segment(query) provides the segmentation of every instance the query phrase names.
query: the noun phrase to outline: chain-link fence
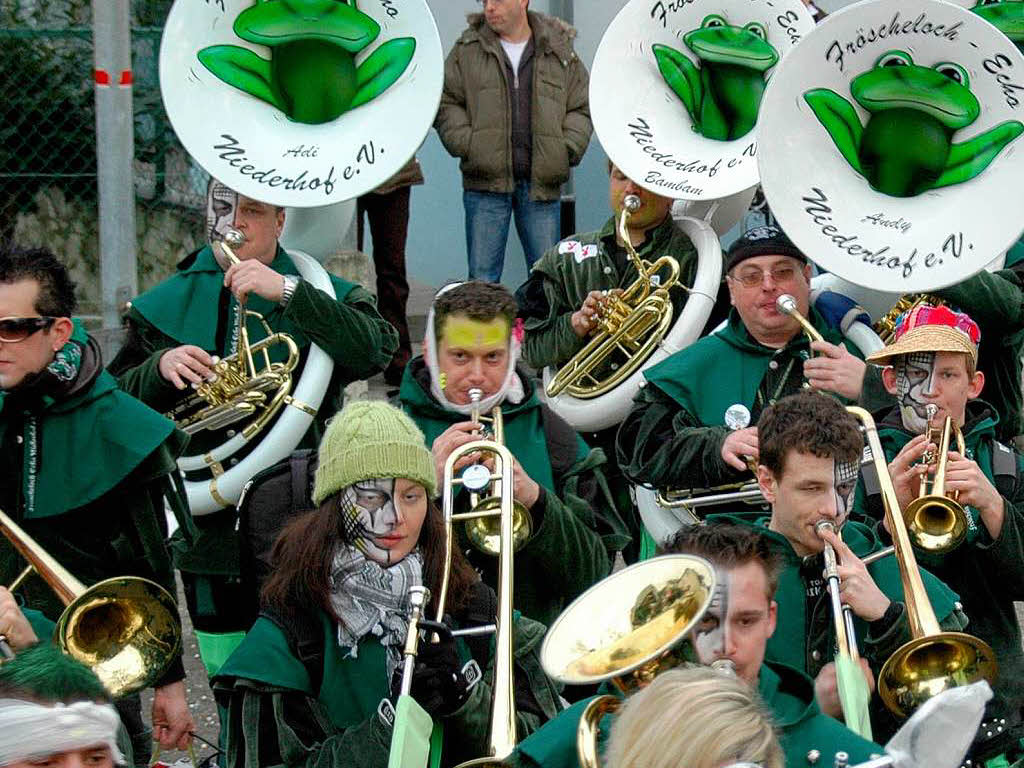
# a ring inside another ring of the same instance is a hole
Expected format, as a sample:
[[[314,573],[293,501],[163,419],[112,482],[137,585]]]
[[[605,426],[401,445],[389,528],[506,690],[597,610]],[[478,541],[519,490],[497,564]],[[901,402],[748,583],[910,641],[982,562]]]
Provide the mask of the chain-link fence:
[[[97,141],[94,104],[91,0],[0,0],[0,235],[24,245],[47,245],[65,260],[77,282],[82,314],[97,316],[100,312],[100,294],[96,152]],[[132,4],[133,103],[135,124],[135,188],[140,290],[148,288],[172,272],[175,263],[200,242],[205,175],[180,146],[163,109],[158,80],[158,55],[163,22],[173,0],[136,0]]]

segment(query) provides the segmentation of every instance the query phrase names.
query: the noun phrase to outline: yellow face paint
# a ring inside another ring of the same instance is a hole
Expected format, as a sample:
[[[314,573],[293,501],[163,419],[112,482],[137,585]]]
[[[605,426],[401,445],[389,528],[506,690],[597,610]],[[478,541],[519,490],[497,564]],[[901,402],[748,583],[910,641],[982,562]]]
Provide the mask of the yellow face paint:
[[[502,317],[498,317],[486,322],[476,321],[463,314],[449,316],[445,321],[442,333],[442,337],[450,348],[470,349],[503,347],[508,344],[510,329],[508,321]]]

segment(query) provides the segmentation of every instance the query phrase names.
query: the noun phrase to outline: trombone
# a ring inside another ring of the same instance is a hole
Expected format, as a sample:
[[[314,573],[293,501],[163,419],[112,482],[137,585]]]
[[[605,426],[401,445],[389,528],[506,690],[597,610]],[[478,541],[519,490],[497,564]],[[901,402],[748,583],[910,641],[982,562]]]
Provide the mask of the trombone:
[[[141,577],[124,576],[107,579],[87,588],[64,568],[9,517],[0,510],[0,531],[29,564],[8,588],[13,593],[33,571],[44,580],[66,607],[58,620],[55,632],[61,650],[92,669],[112,697],[117,698],[151,686],[164,672],[181,649],[181,627],[174,598],[161,586]],[[3,654],[13,656],[8,646]]]
[[[870,693],[860,667],[860,656],[853,619],[853,609],[841,601],[838,562],[834,548],[826,542],[824,546],[825,576],[832,610],[837,646],[836,672],[840,698],[847,727],[867,739],[872,739],[871,725],[867,713]],[[823,520],[816,524],[816,533],[828,531],[840,537],[838,529],[831,521]],[[860,677],[851,679],[847,674],[846,669]]]
[[[930,402],[926,407],[928,422],[926,433],[930,442],[936,442],[938,451],[925,453],[924,462],[935,467],[933,479],[929,482],[927,472],[921,476],[918,498],[909,503],[903,513],[903,517],[914,545],[930,553],[941,554],[951,551],[961,544],[966,535],[968,527],[968,513],[958,500],[959,492],[947,495],[945,491],[945,478],[951,441],[951,433],[955,432],[958,450],[961,455],[967,455],[962,431],[952,423],[952,418],[946,415],[941,431],[932,424],[939,408]]]
[[[457,514],[457,519],[467,519],[466,530],[467,536],[477,549],[487,554],[498,555],[500,548],[500,526],[496,510],[500,507],[501,485],[484,479],[484,473],[490,474],[482,464],[476,464],[467,468],[463,476],[464,483],[470,490],[470,513]],[[490,416],[482,416],[480,412],[481,388],[471,388],[468,392],[472,405],[470,417],[473,422],[482,424],[486,421],[491,422],[491,438],[495,443],[504,446],[503,416],[500,406],[493,407]],[[532,535],[533,527],[531,514],[521,503],[513,499],[513,551],[517,551]],[[487,493],[481,501],[480,492],[485,489]],[[512,482],[510,478],[507,484],[512,488]],[[512,461],[507,466],[512,468]]]
[[[513,553],[516,538],[513,490],[513,459],[510,452],[495,435],[495,441],[482,438],[463,445],[451,453],[446,460],[443,477],[443,515],[445,527],[445,558],[437,605],[436,622],[443,622],[454,543],[454,522],[461,520],[496,519],[498,523],[497,551],[498,561],[498,607],[495,627],[483,627],[483,632],[493,631],[495,635],[493,694],[488,742],[488,755],[462,763],[457,768],[473,766],[498,766],[513,752],[517,740],[513,677],[513,633],[512,617]],[[454,513],[455,491],[460,484],[474,494],[489,488],[491,495],[465,513]],[[460,478],[455,476],[454,465],[462,458],[474,453],[491,454],[495,465],[493,471],[482,464],[470,465]],[[500,429],[501,422],[499,409],[494,415],[497,420],[496,427]]]
[[[885,663],[878,677],[878,692],[885,706],[898,717],[906,718],[920,705],[940,692],[984,679],[991,683],[996,678],[997,666],[993,651],[984,641],[963,632],[943,632],[928,599],[912,548],[908,532],[884,458],[884,453],[873,418],[865,409],[855,406],[847,406],[846,410],[861,422],[876,467],[887,519],[899,568],[912,639],[895,651]]]

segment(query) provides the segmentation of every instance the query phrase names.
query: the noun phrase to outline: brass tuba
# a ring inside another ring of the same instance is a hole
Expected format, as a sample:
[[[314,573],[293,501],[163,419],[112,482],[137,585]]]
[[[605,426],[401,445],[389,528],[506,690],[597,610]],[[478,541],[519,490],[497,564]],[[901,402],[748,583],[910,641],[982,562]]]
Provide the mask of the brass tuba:
[[[943,632],[928,599],[912,549],[910,540],[884,458],[884,453],[873,418],[864,408],[848,405],[847,410],[861,422],[877,471],[886,515],[900,572],[908,621],[913,639],[898,649],[885,663],[878,677],[878,692],[885,706],[899,718],[906,718],[921,704],[939,692],[985,679],[990,683],[996,678],[997,666],[993,651],[984,641],[962,632]]]
[[[176,656],[181,646],[181,628],[176,604],[170,594],[161,586],[144,578],[125,576],[106,579],[87,588],[47,553],[7,515],[0,510],[0,530],[29,564],[9,587],[12,592],[34,571],[42,578],[66,606],[57,623],[56,638],[62,650],[94,671],[112,697],[117,698],[148,687],[158,680]],[[4,656],[13,655],[1,636]]]
[[[683,641],[710,606],[716,584],[715,570],[707,560],[691,555],[665,555],[632,565],[609,576],[580,595],[552,624],[542,646],[541,663],[548,676],[567,684],[594,684],[609,680],[618,690],[625,693],[647,685],[661,672],[687,661]],[[583,712],[577,739],[578,756],[584,768],[598,768],[596,735],[601,717],[618,709],[619,698],[607,695],[594,698]]]
[[[289,335],[272,331],[262,315],[246,308],[244,302],[239,302],[236,332],[238,351],[227,358],[216,360],[213,368],[216,379],[195,385],[193,394],[164,415],[176,422],[179,428],[191,435],[205,430],[216,431],[247,418],[253,419],[243,430],[251,439],[262,431],[285,403],[292,387],[292,374],[299,361],[298,347]],[[222,242],[215,243],[213,247],[219,249],[231,264],[241,263],[231,248],[243,244],[246,236],[238,230],[230,229]],[[246,323],[251,316],[263,325],[266,335],[257,344],[250,341]],[[275,346],[284,347],[284,362],[271,362],[270,351]]]
[[[627,195],[617,223],[617,233],[638,273],[637,279],[620,294],[610,293],[605,297],[598,320],[600,329],[582,349],[560,368],[546,386],[546,395],[552,398],[565,391],[577,398],[589,399],[605,394],[629,377],[644,363],[664,337],[672,322],[673,307],[669,294],[670,289],[678,283],[680,267],[678,261],[670,255],[662,255],[652,263],[641,259],[631,242],[627,228],[628,219],[643,205],[637,195]]]
[[[967,453],[961,430],[953,424],[950,416],[946,415],[941,429],[932,423],[939,408],[933,404],[928,404],[926,408],[928,415],[928,426],[926,433],[930,442],[936,442],[937,451],[925,453],[924,462],[934,466],[934,476],[929,483],[927,472],[921,476],[918,498],[911,501],[903,512],[903,517],[913,544],[923,550],[936,554],[942,554],[951,551],[960,545],[966,536],[969,519],[966,509],[958,501],[958,493],[947,494],[945,490],[945,478],[951,441],[951,434],[955,433],[958,450],[962,456]]]

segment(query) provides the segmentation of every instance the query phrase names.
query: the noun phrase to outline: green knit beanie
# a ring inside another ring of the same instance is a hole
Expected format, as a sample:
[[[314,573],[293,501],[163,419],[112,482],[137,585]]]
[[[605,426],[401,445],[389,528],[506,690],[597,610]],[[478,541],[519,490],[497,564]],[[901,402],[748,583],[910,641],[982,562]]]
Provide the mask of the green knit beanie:
[[[382,401],[357,401],[348,405],[331,419],[320,444],[314,484],[313,501],[318,506],[329,496],[358,481],[376,478],[405,478],[423,484],[430,497],[434,496],[436,486],[435,465],[422,433],[416,425],[405,413]]]

